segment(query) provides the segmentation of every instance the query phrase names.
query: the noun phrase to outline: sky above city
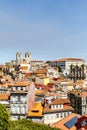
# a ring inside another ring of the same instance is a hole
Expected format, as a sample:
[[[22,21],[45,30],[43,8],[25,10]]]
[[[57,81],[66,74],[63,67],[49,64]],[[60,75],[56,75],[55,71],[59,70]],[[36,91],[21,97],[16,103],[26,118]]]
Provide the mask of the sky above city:
[[[86,60],[87,62],[87,0],[1,0],[0,3],[0,63],[2,63],[16,59],[16,52],[21,51],[24,58],[25,51],[29,51],[31,54],[31,56],[33,60],[44,60],[42,61],[54,60],[67,57],[71,57],[82,58]]]

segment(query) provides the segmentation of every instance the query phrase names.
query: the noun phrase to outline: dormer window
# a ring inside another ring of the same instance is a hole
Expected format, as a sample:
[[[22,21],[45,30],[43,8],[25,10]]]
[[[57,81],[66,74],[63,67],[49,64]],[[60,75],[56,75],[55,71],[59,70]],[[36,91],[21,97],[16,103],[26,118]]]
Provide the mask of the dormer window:
[[[58,108],[58,105],[56,105],[56,108]]]
[[[63,104],[60,104],[56,105],[51,105],[51,109],[62,109],[63,108]]]
[[[23,87],[21,87],[21,90],[23,90]]]
[[[13,87],[12,90],[15,91],[15,87]]]
[[[60,104],[60,108],[62,109],[63,108],[63,104]]]
[[[18,87],[19,92],[20,91],[20,87]]]
[[[23,87],[23,90],[27,89],[25,88],[27,87]]]
[[[54,105],[51,105],[51,109],[54,109]]]

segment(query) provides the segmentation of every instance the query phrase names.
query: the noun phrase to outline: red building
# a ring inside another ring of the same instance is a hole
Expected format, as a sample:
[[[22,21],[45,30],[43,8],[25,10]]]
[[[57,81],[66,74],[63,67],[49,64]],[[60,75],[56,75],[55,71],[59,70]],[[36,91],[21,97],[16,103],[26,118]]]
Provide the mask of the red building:
[[[84,116],[83,116],[79,118],[78,119],[78,129],[79,129],[83,128],[87,130],[87,115],[86,115]]]

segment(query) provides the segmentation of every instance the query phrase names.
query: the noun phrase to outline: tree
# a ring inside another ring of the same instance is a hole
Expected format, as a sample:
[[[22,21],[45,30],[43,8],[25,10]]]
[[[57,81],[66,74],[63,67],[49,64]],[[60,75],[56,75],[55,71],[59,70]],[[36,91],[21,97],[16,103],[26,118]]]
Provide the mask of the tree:
[[[0,130],[8,130],[9,124],[9,118],[10,116],[6,108],[5,107],[5,106],[0,104]]]
[[[11,122],[9,130],[60,130],[56,128],[47,127],[49,126],[42,124],[40,124],[36,123],[30,120],[24,119],[20,120],[14,121]]]

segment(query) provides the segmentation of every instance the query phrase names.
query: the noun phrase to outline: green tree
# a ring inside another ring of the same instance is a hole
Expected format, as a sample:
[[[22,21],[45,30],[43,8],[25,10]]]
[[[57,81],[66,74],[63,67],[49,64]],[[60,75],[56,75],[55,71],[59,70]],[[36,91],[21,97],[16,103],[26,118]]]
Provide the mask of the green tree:
[[[5,107],[5,106],[0,104],[0,130],[8,130],[9,124],[9,117],[10,117],[9,113]]]
[[[9,130],[60,130],[56,128],[47,127],[49,126],[42,124],[40,124],[36,123],[31,121],[32,120],[23,119],[22,120],[12,121],[11,121],[10,125]]]

